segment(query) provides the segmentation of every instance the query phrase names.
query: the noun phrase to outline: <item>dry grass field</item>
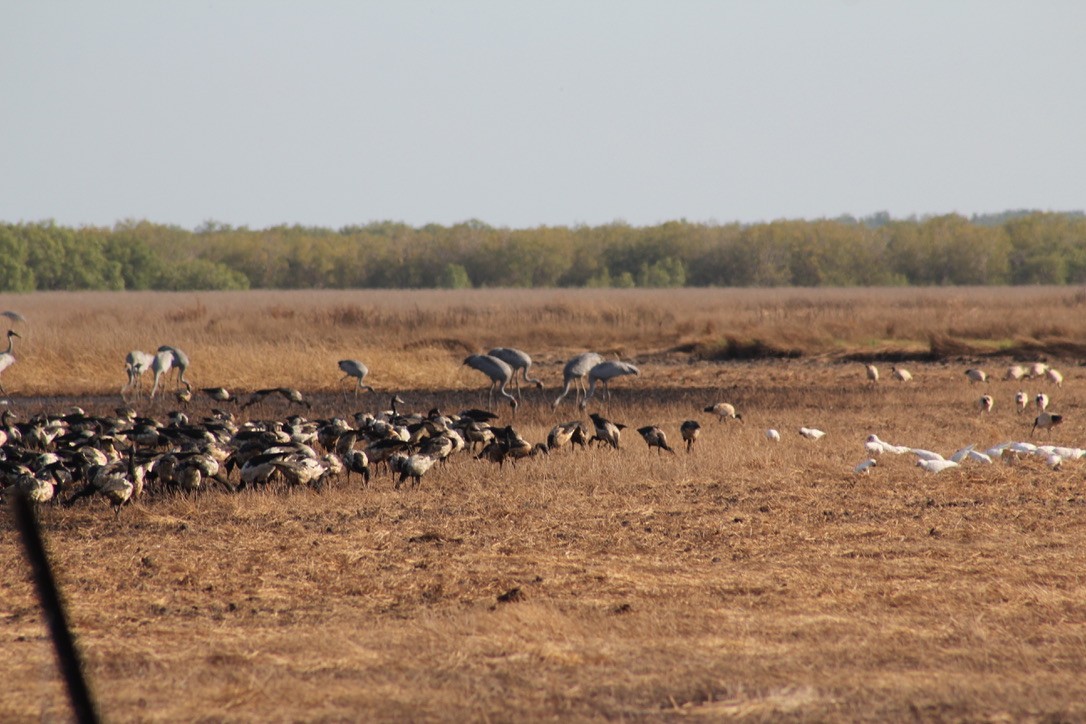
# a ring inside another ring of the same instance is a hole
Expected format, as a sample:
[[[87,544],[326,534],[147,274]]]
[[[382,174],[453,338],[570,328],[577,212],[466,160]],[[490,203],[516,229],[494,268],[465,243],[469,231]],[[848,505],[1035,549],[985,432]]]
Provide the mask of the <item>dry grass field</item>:
[[[643,374],[616,382],[605,415],[629,425],[620,450],[562,450],[502,468],[464,455],[430,471],[417,489],[396,489],[384,473],[366,489],[340,479],[327,488],[143,497],[115,518],[102,498],[41,508],[42,525],[101,712],[108,721],[507,721],[515,720],[1086,721],[1086,459],[1051,470],[1035,456],[926,474],[911,455],[884,455],[870,474],[854,474],[867,435],[947,454],[964,445],[1031,439],[1032,414],[1014,412],[1015,391],[1047,392],[1066,422],[1032,440],[1081,447],[1084,435],[1086,294],[1076,289],[327,292],[216,294],[53,294],[0,297],[0,307],[22,312],[15,364],[2,374],[10,406],[23,417],[80,403],[94,413],[117,407],[126,351],[175,344],[189,353],[194,386],[224,385],[240,392],[276,385],[298,386],[315,400],[312,417],[381,410],[395,391],[415,410],[485,405],[483,376],[459,365],[464,355],[504,344],[531,351],[547,388],[527,391],[514,425],[529,441],[542,441],[553,424],[580,415],[571,402],[551,411],[563,359],[585,348],[637,362]],[[69,716],[44,624],[7,515],[0,523],[0,721],[63,721]],[[1040,379],[1004,383],[1002,373],[1014,357],[1046,360],[1065,373],[1062,389]],[[347,396],[334,362],[348,356],[366,361],[377,395]],[[869,384],[859,359],[902,359],[916,379],[897,384],[882,361],[882,382]],[[678,454],[650,452],[634,429],[647,423],[661,425]],[[736,404],[745,421],[718,423],[701,408],[722,399]],[[685,418],[701,421],[703,434],[690,455],[682,451],[677,427]],[[170,397],[135,407],[158,416],[175,407]],[[980,365],[995,379],[971,386],[962,372]],[[289,408],[271,402],[246,411],[281,418]],[[793,357],[720,360],[762,350]],[[827,431],[819,442],[798,436],[800,425]],[[199,418],[211,405],[198,395],[188,413]],[[986,416],[975,405],[986,392],[997,402]],[[763,433],[772,426],[784,439],[771,444]]]

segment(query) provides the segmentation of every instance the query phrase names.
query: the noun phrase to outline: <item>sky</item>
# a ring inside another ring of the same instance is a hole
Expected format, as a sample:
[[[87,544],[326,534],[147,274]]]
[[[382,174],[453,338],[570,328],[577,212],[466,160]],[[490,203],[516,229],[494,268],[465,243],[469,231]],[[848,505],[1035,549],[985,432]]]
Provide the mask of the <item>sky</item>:
[[[893,216],[990,213],[1013,209],[1081,210],[1086,202],[1086,2],[931,0],[568,1],[468,0],[357,2],[249,0],[114,0],[102,3],[38,0],[6,5],[0,19],[0,221],[104,226],[141,219],[193,229],[209,221],[254,229],[286,224],[334,228],[387,220],[418,226],[478,220],[494,226],[518,228],[626,223],[640,227],[675,220],[723,224],[889,212]]]

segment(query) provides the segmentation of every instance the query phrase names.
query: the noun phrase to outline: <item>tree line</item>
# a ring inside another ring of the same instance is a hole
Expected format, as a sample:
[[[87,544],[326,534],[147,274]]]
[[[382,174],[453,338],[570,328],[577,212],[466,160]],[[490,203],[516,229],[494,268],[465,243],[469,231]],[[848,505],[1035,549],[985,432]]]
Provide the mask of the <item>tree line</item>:
[[[861,219],[784,220],[757,224],[710,224],[675,221],[641,228],[618,223],[595,226],[544,226],[527,229],[496,228],[474,220],[450,226],[380,222],[334,229],[294,225],[255,230],[209,222],[193,230],[145,221],[124,221],[112,227],[63,227],[50,222],[0,224],[0,290],[197,290],[267,288],[364,288],[790,286],[986,285],[1075,284],[1086,283],[1086,216],[1081,213],[1009,212],[990,217],[940,216],[894,220],[884,213]]]

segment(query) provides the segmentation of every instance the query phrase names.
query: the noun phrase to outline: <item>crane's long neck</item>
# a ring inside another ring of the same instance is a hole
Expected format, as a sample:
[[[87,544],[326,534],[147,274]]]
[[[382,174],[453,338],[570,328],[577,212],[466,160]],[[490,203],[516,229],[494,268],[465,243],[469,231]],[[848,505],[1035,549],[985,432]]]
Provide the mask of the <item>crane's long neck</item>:
[[[4,353],[7,354],[11,354],[13,351],[13,345],[14,335],[8,335],[8,344],[6,349]]]
[[[521,368],[521,375],[523,379],[526,383],[542,386],[542,381],[537,378],[529,378],[528,373],[529,366]]]
[[[554,407],[557,407],[558,405],[567,395],[574,383],[576,378],[571,377],[567,377],[562,391],[554,403]]]

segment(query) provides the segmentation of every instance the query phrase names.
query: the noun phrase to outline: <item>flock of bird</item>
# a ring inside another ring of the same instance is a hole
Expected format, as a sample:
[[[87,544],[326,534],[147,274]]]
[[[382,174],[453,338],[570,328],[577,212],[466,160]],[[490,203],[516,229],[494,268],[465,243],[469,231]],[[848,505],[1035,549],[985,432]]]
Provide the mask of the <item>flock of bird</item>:
[[[36,502],[59,501],[68,506],[93,495],[107,498],[119,517],[122,506],[144,494],[198,491],[212,486],[231,491],[274,486],[319,488],[330,481],[355,474],[368,486],[374,471],[387,470],[398,488],[408,480],[416,487],[427,472],[460,453],[503,466],[565,448],[599,446],[619,449],[625,425],[591,412],[591,426],[577,419],[552,427],[545,443],[532,444],[491,410],[495,397],[509,404],[514,422],[522,394],[521,383],[543,389],[543,381],[530,375],[532,358],[521,350],[503,347],[466,357],[462,364],[488,377],[488,410],[468,409],[449,415],[436,408],[425,413],[400,411],[403,400],[392,394],[388,411],[310,420],[297,413],[281,419],[238,420],[237,415],[217,407],[197,422],[178,409],[160,419],[139,415],[129,406],[120,407],[110,416],[92,416],[77,408],[61,415],[39,414],[21,422],[10,408],[0,414],[0,495],[19,490]],[[1005,456],[1040,455],[1051,468],[1086,455],[1083,449],[1007,441],[981,451],[971,444],[946,457],[928,450],[886,443],[872,433],[863,444],[868,456],[854,468],[856,473],[870,473],[881,455],[914,455],[922,469],[935,473],[969,462],[990,463]],[[188,404],[195,390],[185,378],[190,358],[176,346],[161,345],[153,355],[135,349],[125,357],[126,384],[121,388],[122,399],[143,396],[143,375],[150,371],[154,379],[148,396],[152,401],[176,371],[175,400]],[[572,391],[575,403],[582,411],[599,394],[610,399],[609,383],[620,377],[641,374],[635,365],[586,352],[567,360],[562,371],[562,389],[551,405],[555,410]],[[282,387],[254,390],[244,402],[220,386],[199,389],[215,403],[234,403],[239,413],[276,395],[309,411],[312,406],[297,389]],[[1049,396],[1016,394],[1017,411],[1024,412],[1032,401],[1037,411],[1033,431],[1060,425],[1063,416],[1048,412]],[[1045,377],[1059,388],[1064,377],[1056,370],[1041,364],[1009,367],[1005,380]],[[365,382],[369,368],[356,359],[338,361],[342,382],[354,378],[353,393],[376,391]],[[645,425],[635,429],[651,451],[675,454],[661,426]],[[745,420],[732,404],[722,401],[702,409],[720,422]],[[689,418],[678,429],[688,454],[701,435],[701,423]],[[8,349],[0,355],[0,373],[14,362],[12,350],[16,331],[8,331]],[[986,372],[971,368],[964,373],[972,385],[988,383]],[[797,434],[815,442],[827,434],[815,427],[800,427]],[[894,366],[891,376],[902,384],[914,381],[911,372]],[[977,402],[982,413],[991,412],[994,398],[986,394]],[[875,365],[866,365],[867,379],[877,385],[880,375]],[[764,433],[770,442],[780,442],[781,432],[771,428]]]
[[[1066,446],[1038,445],[1023,441],[1007,441],[992,446],[983,451],[978,451],[975,444],[966,445],[947,457],[926,449],[888,443],[871,434],[864,443],[866,454],[880,456],[884,454],[900,455],[913,454],[916,458],[916,465],[928,472],[937,473],[960,466],[964,462],[990,464],[1001,459],[1010,460],[1025,456],[1037,456],[1052,469],[1059,470],[1065,460],[1079,460],[1086,456],[1086,449]],[[1064,379],[1062,373],[1041,361],[1027,365],[1014,364],[1008,367],[1003,377],[1005,381],[1017,382],[1028,379],[1044,379],[1061,389]],[[1036,409],[1031,435],[1035,434],[1038,429],[1047,430],[1062,424],[1064,416],[1047,410],[1051,398],[1042,391],[1031,398]],[[987,384],[990,378],[985,370],[970,367],[964,373],[970,384]],[[1030,407],[1031,397],[1024,390],[1018,390],[1014,397],[1017,414],[1023,413]],[[991,413],[996,399],[990,394],[983,394],[975,403],[981,414]],[[877,466],[877,457],[867,457],[854,468],[855,473],[867,473]],[[867,379],[875,384],[879,381],[879,371],[873,364],[866,364]],[[912,381],[912,376],[908,371],[893,367],[894,378],[902,382]]]

